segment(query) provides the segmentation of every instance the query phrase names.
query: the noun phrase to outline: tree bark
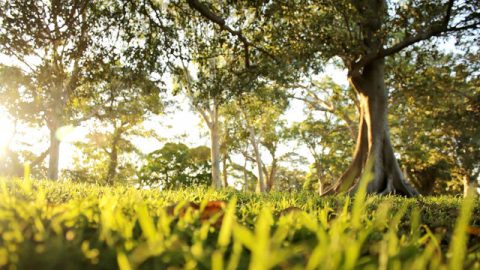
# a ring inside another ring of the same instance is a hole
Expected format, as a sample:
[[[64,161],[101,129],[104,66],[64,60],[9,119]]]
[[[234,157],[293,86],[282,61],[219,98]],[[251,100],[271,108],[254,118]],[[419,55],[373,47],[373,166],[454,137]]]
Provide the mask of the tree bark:
[[[363,175],[370,174],[372,178],[367,187],[367,193],[386,194],[399,194],[407,196],[412,196],[417,195],[417,192],[407,184],[394,154],[390,140],[387,113],[387,92],[384,81],[384,59],[379,59],[373,61],[365,66],[360,75],[350,75],[349,80],[359,97],[360,105],[359,130],[353,160],[345,172],[331,189],[324,193],[329,194],[341,192],[346,192],[353,193],[357,190],[359,182]]]
[[[317,158],[317,160],[315,160],[315,165],[316,175],[318,179],[318,190],[319,194],[323,194],[324,190],[324,179],[323,170],[320,162]]]
[[[116,177],[118,162],[118,144],[120,141],[122,135],[122,131],[120,128],[116,128],[114,132],[113,138],[111,146],[111,149],[109,153],[109,163],[107,173],[104,180],[108,185],[113,185],[114,181],[115,176]]]
[[[253,147],[256,161],[257,165],[258,175],[258,179],[256,187],[256,192],[259,193],[264,193],[265,191],[265,182],[263,173],[262,168],[263,163],[262,165],[261,155],[256,137],[255,132],[252,126],[248,126],[250,139],[251,142]]]
[[[264,169],[266,178],[266,192],[270,192],[275,184],[277,167],[277,162],[274,156],[273,155],[273,159],[270,171],[267,170],[267,168]]]
[[[248,178],[247,161],[247,157],[245,156],[243,167],[244,184],[243,189],[245,191],[249,190],[248,189]]]
[[[471,177],[470,175],[466,174],[463,178],[464,196],[465,198],[471,192],[476,195],[478,193],[477,188],[478,188],[478,184],[477,180]]]
[[[228,183],[228,165],[227,163],[228,157],[226,153],[223,156],[222,162],[223,174],[222,172],[223,185],[224,187],[228,187],[229,186]]]
[[[220,189],[222,186],[220,166],[221,157],[220,146],[220,141],[218,121],[218,109],[215,103],[213,107],[211,115],[212,115],[210,125],[211,152],[212,180],[212,187],[215,189]]]
[[[48,178],[51,180],[58,180],[59,163],[60,147],[60,143],[61,143],[56,136],[57,127],[52,127],[54,128],[50,128],[50,140],[49,157]]]

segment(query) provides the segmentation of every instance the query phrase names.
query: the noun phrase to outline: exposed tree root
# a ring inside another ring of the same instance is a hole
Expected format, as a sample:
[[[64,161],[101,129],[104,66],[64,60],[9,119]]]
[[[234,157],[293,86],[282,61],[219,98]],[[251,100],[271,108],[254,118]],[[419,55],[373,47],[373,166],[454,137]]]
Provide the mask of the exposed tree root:
[[[363,69],[363,73],[356,77],[349,77],[350,81],[359,96],[360,102],[359,130],[356,145],[352,162],[345,172],[336,183],[329,189],[325,191],[322,195],[328,195],[346,192],[352,194],[357,191],[360,179],[366,179],[370,181],[367,187],[367,193],[374,194],[397,194],[407,196],[414,196],[419,194],[412,188],[408,185],[401,171],[396,158],[390,141],[389,130],[387,119],[387,94],[385,88],[383,74],[383,61],[377,61],[370,64]]]

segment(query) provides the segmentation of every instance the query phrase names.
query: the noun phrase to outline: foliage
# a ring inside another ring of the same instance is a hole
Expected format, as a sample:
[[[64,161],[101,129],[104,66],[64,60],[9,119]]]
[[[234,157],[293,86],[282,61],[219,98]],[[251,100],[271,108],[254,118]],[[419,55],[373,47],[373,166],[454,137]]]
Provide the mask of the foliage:
[[[480,115],[478,111],[479,80],[475,73],[477,65],[463,62],[474,55],[463,57],[459,55],[442,53],[438,51],[416,49],[389,60],[389,76],[387,81],[391,89],[391,98],[396,100],[392,105],[392,133],[398,137],[394,142],[399,150],[402,163],[411,179],[423,193],[456,192],[460,189],[463,176],[470,177],[473,181],[477,181],[480,168],[480,130],[478,123]]]
[[[166,143],[161,149],[151,152],[146,158],[146,164],[140,170],[138,175],[141,185],[157,186],[163,189],[174,189],[176,188],[211,184],[210,157],[210,148],[203,146],[191,148],[181,143]]]
[[[452,197],[426,197],[415,199],[370,196],[352,200],[348,197],[319,197],[309,193],[290,194],[274,192],[265,196],[228,190],[220,192],[199,188],[173,191],[139,190],[118,186],[114,188],[64,182],[0,179],[0,267],[28,269],[147,269],[171,267],[190,269],[268,269],[272,268],[289,269],[375,269],[379,268],[418,269],[480,269],[478,234],[480,207],[480,201],[465,200],[460,211],[461,199]],[[218,216],[202,221],[199,211],[180,211],[187,202],[200,203],[200,209],[213,200],[228,201],[220,227],[213,226]],[[168,213],[167,206],[179,203],[172,213]],[[458,225],[451,223],[459,216]]]
[[[81,155],[75,155],[73,159],[74,161],[73,168],[64,170],[62,172],[63,177],[71,180],[75,182],[79,182],[103,184],[114,184],[131,182],[136,175],[135,154],[138,150],[131,142],[128,138],[120,138],[116,136],[118,132],[106,132],[105,127],[101,128],[103,132],[95,130],[101,130],[97,127],[86,136],[87,142],[78,142],[75,144],[81,152]],[[112,162],[115,162],[115,175],[109,175],[109,170]],[[117,157],[115,161],[112,160],[112,154],[116,152]],[[117,150],[113,150],[114,146]]]
[[[73,102],[77,109],[78,118],[93,120],[89,122],[90,132],[84,141],[75,144],[83,154],[75,157],[75,168],[67,171],[66,177],[79,181],[85,181],[110,184],[118,182],[127,181],[135,175],[135,153],[139,151],[132,142],[132,138],[147,137],[153,137],[151,132],[142,128],[141,124],[150,114],[159,114],[164,109],[160,95],[161,89],[147,75],[122,66],[105,64],[98,70],[91,70],[90,72],[94,79],[86,79],[75,95]]]

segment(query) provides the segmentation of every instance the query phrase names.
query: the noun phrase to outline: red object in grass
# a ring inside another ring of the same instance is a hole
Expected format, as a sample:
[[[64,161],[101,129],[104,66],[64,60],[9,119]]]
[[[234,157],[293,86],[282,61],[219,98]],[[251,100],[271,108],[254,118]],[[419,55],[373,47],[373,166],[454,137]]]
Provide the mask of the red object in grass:
[[[208,201],[204,208],[202,210],[200,214],[200,219],[201,223],[209,221],[214,217],[218,215],[217,219],[211,224],[216,228],[220,228],[223,220],[223,212],[227,204],[224,201],[216,200],[214,201]],[[166,211],[168,215],[173,216],[177,214],[180,218],[184,216],[188,210],[193,211],[200,211],[200,205],[196,203],[191,202],[187,202],[181,207],[177,210],[176,214],[175,211],[176,207],[177,209],[178,203],[173,204],[167,207]]]

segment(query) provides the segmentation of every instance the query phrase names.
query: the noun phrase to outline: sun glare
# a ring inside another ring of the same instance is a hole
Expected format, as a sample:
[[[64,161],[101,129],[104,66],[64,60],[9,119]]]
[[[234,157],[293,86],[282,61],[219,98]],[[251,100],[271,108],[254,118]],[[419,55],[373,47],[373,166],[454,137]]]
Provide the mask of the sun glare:
[[[81,127],[75,127],[71,125],[67,125],[59,128],[56,132],[56,138],[62,142],[66,142],[71,143],[79,141],[81,141],[85,136],[86,131]]]
[[[8,117],[0,110],[0,154],[3,155],[5,154],[7,148],[12,136],[13,136],[14,128],[13,121]]]

